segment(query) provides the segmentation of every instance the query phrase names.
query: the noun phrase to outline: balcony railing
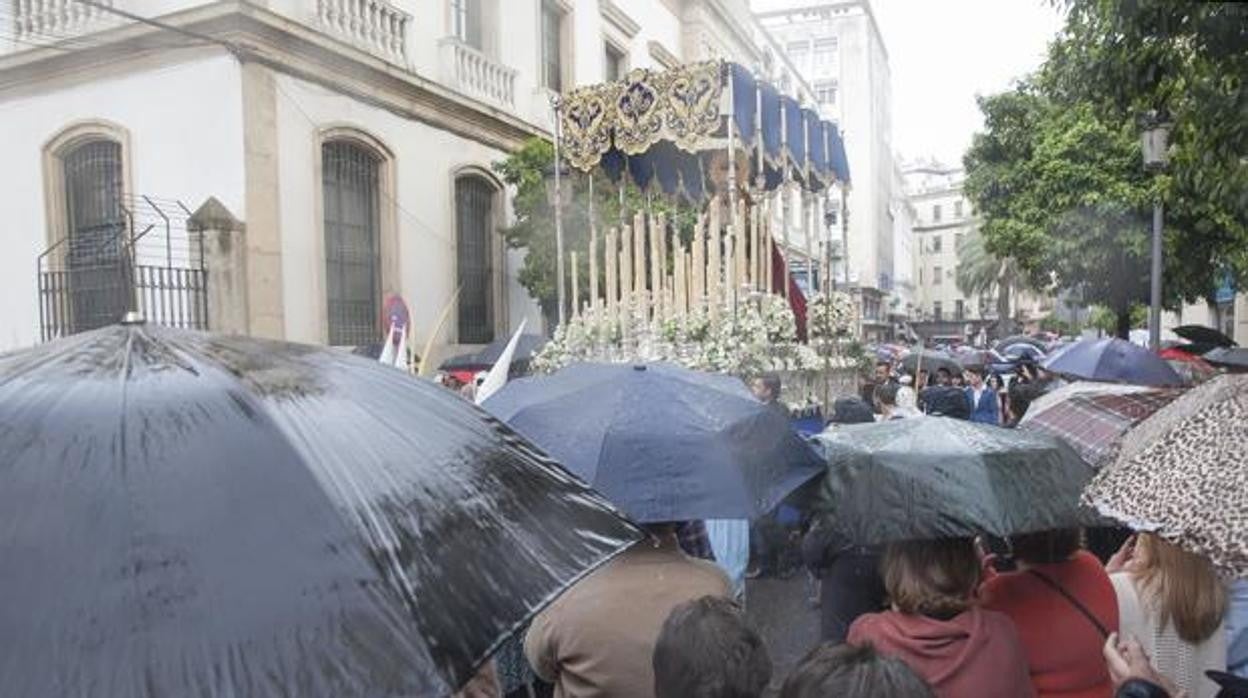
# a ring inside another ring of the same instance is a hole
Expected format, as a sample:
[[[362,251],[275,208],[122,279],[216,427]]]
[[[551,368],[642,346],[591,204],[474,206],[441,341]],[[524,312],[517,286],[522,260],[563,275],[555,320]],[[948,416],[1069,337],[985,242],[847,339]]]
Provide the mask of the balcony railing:
[[[17,41],[33,43],[52,43],[59,39],[71,37],[114,21],[115,17],[103,9],[72,0],[14,0],[14,34]],[[99,0],[103,4],[112,7],[112,0]]]
[[[407,13],[381,0],[317,0],[318,21],[329,33],[358,47],[371,52],[393,63],[407,64],[406,42],[406,31],[411,18]]]
[[[450,36],[441,42],[442,63],[445,73],[444,80],[452,87],[470,96],[500,107],[511,108],[515,107],[515,95],[516,71],[494,61],[481,52]]]

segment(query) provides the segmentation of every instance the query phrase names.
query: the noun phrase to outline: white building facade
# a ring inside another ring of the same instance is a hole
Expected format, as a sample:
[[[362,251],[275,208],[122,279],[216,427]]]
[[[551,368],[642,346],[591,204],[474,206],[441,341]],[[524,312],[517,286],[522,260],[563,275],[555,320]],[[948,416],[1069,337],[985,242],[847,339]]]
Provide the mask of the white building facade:
[[[400,295],[411,309],[411,344],[418,348],[433,334],[443,309],[453,302],[451,318],[439,335],[442,354],[487,343],[528,319],[530,329],[541,326],[540,310],[516,280],[524,253],[505,249],[499,232],[511,219],[509,192],[491,168],[530,137],[550,137],[552,95],[572,86],[615,78],[636,67],[670,67],[686,60],[720,57],[758,64],[758,28],[744,0],[261,0],[111,0],[115,11],[158,21],[165,29],[71,0],[12,1],[11,32],[0,35],[0,159],[9,212],[0,264],[0,352],[114,321],[132,300],[161,322],[305,342],[352,346],[380,341],[384,298]]]
[[[960,167],[946,166],[933,160],[908,164],[902,168],[907,198],[915,214],[914,232],[916,283],[914,326],[924,338],[967,339],[976,335],[979,329],[997,320],[996,289],[974,296],[963,293],[957,283],[960,243],[977,229],[978,223],[971,203],[962,190],[966,174]],[[1021,330],[1036,331],[1039,320],[1053,313],[1055,302],[1052,295],[1020,292],[1016,290],[1010,298],[1011,314]]]
[[[751,5],[760,21],[784,47],[789,59],[812,87],[820,115],[839,124],[845,139],[851,179],[844,204],[833,197],[832,206],[835,225],[848,225],[843,236],[847,245],[848,282],[861,293],[864,339],[884,339],[893,331],[888,317],[895,304],[891,299],[897,276],[892,208],[893,200],[894,158],[892,144],[892,89],[887,49],[868,0],[753,0]]]

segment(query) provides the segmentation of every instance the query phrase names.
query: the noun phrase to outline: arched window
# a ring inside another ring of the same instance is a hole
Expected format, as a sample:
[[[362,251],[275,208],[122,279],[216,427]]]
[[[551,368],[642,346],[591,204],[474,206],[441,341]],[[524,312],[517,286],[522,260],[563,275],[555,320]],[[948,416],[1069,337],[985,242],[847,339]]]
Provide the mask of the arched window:
[[[121,144],[113,139],[94,137],[73,143],[59,153],[64,187],[64,218],[67,234],[65,260],[68,277],[73,333],[89,330],[118,322],[128,308],[132,292],[125,247],[125,217],[123,213],[124,179]]]
[[[326,280],[328,342],[332,345],[362,345],[378,342],[382,332],[379,324],[381,285],[380,244],[380,172],[382,160],[372,149],[349,138],[325,141],[322,146],[323,216],[325,244]]]
[[[489,180],[479,175],[466,175],[456,179],[455,188],[457,236],[457,269],[461,287],[458,303],[458,341],[463,344],[486,344],[494,340],[495,319],[494,296],[495,285],[494,260],[495,233],[494,226],[494,201],[497,190]]]

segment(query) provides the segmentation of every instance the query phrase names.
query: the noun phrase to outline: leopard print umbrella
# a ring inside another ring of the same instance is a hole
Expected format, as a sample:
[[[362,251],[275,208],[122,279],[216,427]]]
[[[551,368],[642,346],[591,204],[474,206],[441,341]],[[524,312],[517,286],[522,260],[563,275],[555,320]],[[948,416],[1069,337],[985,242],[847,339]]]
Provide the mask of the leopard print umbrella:
[[[1185,394],[1137,426],[1123,440],[1117,461],[1097,475],[1084,491],[1084,502],[1095,506],[1102,514],[1122,521],[1139,530],[1151,530],[1186,549],[1205,555],[1223,572],[1238,577],[1248,577],[1248,375],[1223,375]]]

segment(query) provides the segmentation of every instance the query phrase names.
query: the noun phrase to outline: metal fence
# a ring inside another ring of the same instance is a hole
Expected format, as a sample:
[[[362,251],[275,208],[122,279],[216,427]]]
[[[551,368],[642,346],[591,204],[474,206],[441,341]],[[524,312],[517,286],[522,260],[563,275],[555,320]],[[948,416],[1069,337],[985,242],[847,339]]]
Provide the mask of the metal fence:
[[[185,226],[191,212],[178,201],[146,196],[126,196],[121,203],[119,220],[87,231],[71,231],[40,254],[37,265],[41,334],[44,342],[117,322],[127,311],[139,311],[149,322],[186,329],[208,329],[207,308],[207,274],[203,260],[202,237]]]

